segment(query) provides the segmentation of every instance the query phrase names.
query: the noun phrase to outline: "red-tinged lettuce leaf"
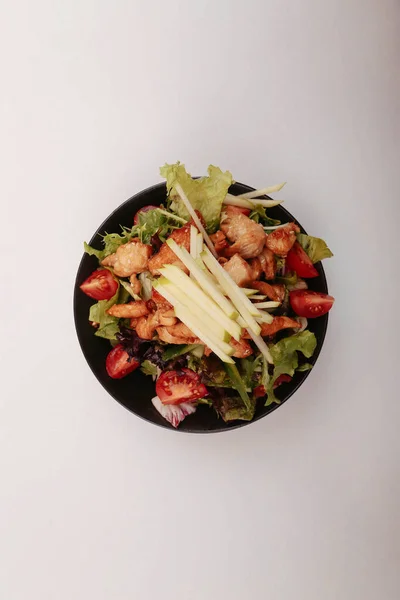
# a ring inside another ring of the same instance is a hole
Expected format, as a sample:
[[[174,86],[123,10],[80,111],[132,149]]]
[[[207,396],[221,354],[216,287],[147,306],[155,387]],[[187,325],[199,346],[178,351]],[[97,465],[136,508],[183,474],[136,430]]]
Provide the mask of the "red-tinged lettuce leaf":
[[[161,415],[165,419],[175,428],[185,419],[185,417],[196,412],[197,407],[195,403],[187,402],[182,403],[177,405],[164,405],[161,401],[157,395],[152,400],[152,404]]]

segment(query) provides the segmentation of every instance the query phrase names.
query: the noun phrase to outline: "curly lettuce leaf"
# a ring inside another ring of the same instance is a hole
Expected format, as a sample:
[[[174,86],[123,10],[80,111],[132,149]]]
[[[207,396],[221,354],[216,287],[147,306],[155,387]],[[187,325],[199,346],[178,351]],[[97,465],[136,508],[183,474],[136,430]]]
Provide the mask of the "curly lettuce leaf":
[[[175,189],[176,184],[179,183],[186,194],[193,208],[200,211],[206,223],[207,229],[211,232],[215,231],[218,227],[223,201],[233,180],[230,171],[222,172],[219,168],[212,165],[208,166],[208,176],[197,179],[193,179],[190,174],[186,172],[185,166],[178,161],[176,164],[166,164],[160,168],[160,174],[167,180],[167,191],[171,200],[170,209],[182,218],[189,219],[190,216]]]
[[[310,358],[313,354],[315,350],[317,342],[315,334],[307,330],[301,332],[282,339],[278,342],[269,348],[274,361],[274,370],[266,388],[267,394],[266,407],[274,402],[280,403],[274,393],[273,387],[276,380],[280,375],[285,374],[293,376],[298,366],[298,357],[297,352],[302,352],[306,358]]]
[[[177,226],[175,222],[171,223],[171,219],[158,209],[155,209],[139,213],[138,224],[131,229],[134,235],[138,237],[142,243],[151,244],[153,236],[158,235],[159,239],[164,242],[170,234]]]
[[[315,263],[326,258],[329,258],[333,256],[333,254],[325,242],[325,241],[320,238],[315,237],[300,233],[297,235],[297,239],[300,244],[303,248],[313,263]]]
[[[89,312],[89,321],[90,321],[100,324],[95,332],[96,336],[112,340],[117,340],[116,335],[119,331],[119,318],[108,315],[106,311],[113,305],[116,303],[124,303],[129,295],[124,289],[118,288],[116,293],[110,300],[102,300],[92,305]]]
[[[105,259],[104,248],[103,250],[99,250],[95,248],[90,246],[85,242],[84,243],[84,251],[89,255],[94,255],[99,261],[100,262],[104,257]]]
[[[102,238],[102,242],[104,246],[103,250],[99,250],[90,246],[84,241],[84,250],[87,254],[96,256],[100,262],[106,257],[113,253],[117,250],[119,246],[126,243],[134,237],[138,237],[134,226],[132,229],[121,227],[122,231],[121,235],[116,233],[105,234]]]

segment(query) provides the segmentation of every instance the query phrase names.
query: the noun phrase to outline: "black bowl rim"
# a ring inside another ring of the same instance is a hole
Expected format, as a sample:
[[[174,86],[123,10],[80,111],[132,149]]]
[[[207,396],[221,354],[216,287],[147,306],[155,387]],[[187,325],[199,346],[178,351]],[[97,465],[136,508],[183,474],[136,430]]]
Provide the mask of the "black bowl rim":
[[[79,275],[83,266],[87,253],[83,253],[77,272],[75,279],[73,305],[74,321],[76,332],[81,350],[90,369],[104,390],[125,409],[146,422],[161,428],[181,433],[202,434],[220,433],[237,429],[251,424],[269,415],[284,404],[301,386],[310,374],[312,370],[303,372],[302,378],[285,396],[279,404],[275,403],[270,406],[270,410],[266,413],[257,415],[250,421],[235,421],[231,423],[226,423],[222,420],[223,425],[219,428],[208,430],[200,430],[187,428],[183,429],[171,427],[167,421],[164,425],[162,422],[158,423],[147,418],[127,406],[115,395],[106,388],[95,372],[87,357],[79,331],[77,312],[77,307],[78,297],[77,290],[79,290]],[[91,238],[89,244],[92,245],[96,239],[99,231],[103,230],[106,222],[126,205],[146,193],[150,193],[161,188],[166,188],[166,182],[160,182],[138,192],[123,202],[112,211],[103,221]],[[329,317],[328,313],[319,318],[324,319],[322,330],[319,336],[320,343],[315,352],[312,358],[312,363],[314,367],[321,352],[325,339],[328,325]],[[326,291],[328,294],[328,287],[325,272],[321,262],[319,265],[319,276]],[[280,209],[284,211],[289,220],[299,223],[297,219],[283,206],[279,205]],[[234,184],[246,189],[249,192],[257,189],[235,180]],[[299,224],[304,233],[307,231]]]

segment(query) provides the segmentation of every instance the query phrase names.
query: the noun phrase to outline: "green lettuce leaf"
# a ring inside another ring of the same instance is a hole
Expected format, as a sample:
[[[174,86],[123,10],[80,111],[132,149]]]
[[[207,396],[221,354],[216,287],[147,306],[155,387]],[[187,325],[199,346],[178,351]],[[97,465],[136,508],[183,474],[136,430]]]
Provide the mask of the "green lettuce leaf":
[[[156,365],[150,361],[148,360],[144,360],[146,361],[143,361],[140,368],[142,372],[146,375],[152,376],[153,380],[157,377],[158,369]]]
[[[285,276],[282,276],[276,277],[276,281],[283,284],[287,286],[293,286],[297,283],[298,279],[296,272],[290,273],[292,272],[289,272],[285,273]]]
[[[99,262],[105,257],[104,250],[99,250],[94,248],[90,246],[85,242],[84,243],[84,250],[88,255],[92,255],[96,256],[99,261]]]
[[[236,420],[241,420],[250,421],[253,419],[255,410],[256,403],[254,399],[249,399],[249,407],[245,406],[241,397],[237,396],[224,396],[213,401],[213,405],[216,410],[221,416],[225,422]]]
[[[104,246],[103,250],[98,250],[90,246],[84,241],[84,251],[90,255],[93,255],[97,257],[99,261],[103,260],[103,259],[116,251],[120,245],[126,243],[134,237],[138,237],[134,227],[130,229],[122,227],[122,231],[121,235],[117,233],[106,234],[102,237],[102,241]]]
[[[253,355],[249,357],[240,359],[239,363],[240,369],[240,375],[247,389],[252,389],[258,385],[258,377],[256,378],[253,376],[258,372],[259,376],[263,369],[263,357],[260,353],[258,356]]]
[[[89,320],[99,324],[99,326],[95,332],[96,336],[112,340],[116,340],[116,335],[119,331],[119,318],[107,314],[106,312],[110,307],[116,303],[124,303],[126,300],[126,290],[118,288],[116,293],[110,300],[102,300],[92,305],[89,312]]]
[[[227,374],[230,378],[234,388],[236,389],[240,396],[247,411],[251,410],[252,405],[251,400],[248,394],[247,390],[246,385],[239,372],[235,364],[223,363],[224,368]]]
[[[310,358],[313,354],[315,350],[317,342],[314,333],[306,330],[282,339],[278,342],[269,348],[274,361],[274,370],[267,387],[267,396],[266,407],[274,402],[280,403],[274,393],[273,386],[277,378],[282,374],[286,374],[293,376],[298,366],[298,357],[297,352],[302,352],[306,358]]]
[[[251,212],[249,216],[251,219],[258,223],[262,223],[262,225],[267,226],[273,226],[280,225],[282,221],[276,220],[271,218],[267,215],[266,210],[262,205],[254,204]]]
[[[194,179],[187,173],[184,165],[178,162],[171,165],[167,164],[160,168],[160,173],[167,181],[167,191],[171,200],[170,209],[182,218],[190,219],[190,216],[175,189],[175,185],[179,183],[186,194],[193,208],[200,211],[206,223],[207,229],[211,232],[215,231],[218,226],[220,218],[222,203],[233,181],[230,171],[222,172],[219,168],[212,165],[208,166],[208,176],[197,179]]]
[[[313,368],[313,365],[309,363],[305,363],[297,367],[296,371],[298,372],[302,372],[310,370]]]
[[[325,242],[325,241],[319,238],[300,233],[297,235],[297,239],[314,264],[319,261],[333,256],[333,254]]]
[[[186,354],[200,347],[204,350],[204,346],[200,346],[199,344],[176,344],[171,345],[163,352],[162,357],[163,360],[166,361],[173,359],[184,354]]]
[[[166,215],[161,212],[157,208],[146,212],[139,213],[138,224],[131,229],[135,235],[140,238],[141,243],[150,244],[153,236],[157,234],[162,242],[164,242],[173,230],[177,228],[176,222],[172,220]],[[183,225],[181,224],[177,225],[180,227]]]

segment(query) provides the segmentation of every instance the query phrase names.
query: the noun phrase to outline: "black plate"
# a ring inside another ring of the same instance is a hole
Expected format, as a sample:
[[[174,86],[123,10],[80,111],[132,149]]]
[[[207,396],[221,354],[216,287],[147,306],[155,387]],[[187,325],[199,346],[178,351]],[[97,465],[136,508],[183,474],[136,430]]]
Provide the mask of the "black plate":
[[[76,279],[74,293],[74,317],[78,337],[84,356],[97,379],[115,400],[140,417],[157,425],[170,429],[174,429],[153,407],[151,399],[155,394],[154,383],[150,377],[143,375],[139,369],[124,379],[114,380],[108,376],[105,369],[105,360],[110,348],[110,341],[94,336],[94,331],[88,320],[89,309],[93,301],[79,290],[79,286],[98,266],[97,258],[84,254],[80,263]],[[120,231],[120,225],[132,226],[133,217],[139,208],[149,204],[158,205],[166,201],[166,184],[161,183],[138,193],[118,207],[99,227],[90,241],[90,245],[102,249],[100,234]],[[218,417],[213,409],[200,406],[194,414],[187,417],[179,426],[177,431],[199,433],[225,431],[250,424],[245,421],[237,421],[226,423]],[[327,329],[328,314],[316,319],[310,319],[308,328],[316,334],[317,346],[310,363],[315,364],[321,349]],[[310,371],[296,373],[291,382],[278,387],[276,395],[283,403],[293,394],[309,375]],[[308,280],[309,288],[328,294],[326,277],[322,266],[319,262],[316,266],[320,277]],[[280,205],[267,210],[270,217],[283,221],[295,221],[294,217]],[[260,419],[280,406],[276,404],[265,407],[260,399],[253,421]],[[229,191],[237,195],[255,189],[236,182]]]

